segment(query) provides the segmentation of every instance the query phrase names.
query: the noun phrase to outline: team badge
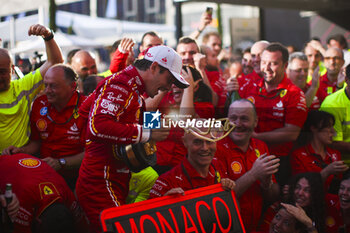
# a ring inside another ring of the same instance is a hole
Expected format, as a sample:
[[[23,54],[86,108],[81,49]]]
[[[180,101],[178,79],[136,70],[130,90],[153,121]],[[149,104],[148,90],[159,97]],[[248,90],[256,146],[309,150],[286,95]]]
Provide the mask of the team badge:
[[[79,114],[77,110],[74,110],[73,115],[74,119],[77,119],[79,116]]]
[[[253,96],[250,96],[246,99],[248,100],[254,104],[255,104],[255,100]]]
[[[261,155],[259,150],[257,149],[255,149],[255,152],[258,159],[260,156]]]
[[[36,168],[40,166],[41,165],[41,161],[39,159],[33,158],[23,158],[25,159],[20,159],[19,161],[19,165],[20,165],[27,168]]]
[[[39,131],[45,131],[47,127],[47,124],[45,120],[43,119],[39,119],[36,123],[37,127]]]
[[[47,113],[47,107],[42,107],[40,110],[40,114],[41,116],[45,116]]]
[[[287,94],[287,90],[285,89],[283,89],[280,93],[280,97],[282,98],[283,97]]]
[[[43,182],[45,183],[40,183],[39,186],[40,195],[41,199],[43,199],[48,196],[55,195],[59,195],[59,193],[54,185],[50,182]]]
[[[235,175],[236,174],[240,174],[242,170],[242,166],[239,162],[235,161],[231,163],[231,168]]]
[[[220,183],[221,181],[221,177],[219,172],[217,171],[215,171],[215,174],[217,182]]]

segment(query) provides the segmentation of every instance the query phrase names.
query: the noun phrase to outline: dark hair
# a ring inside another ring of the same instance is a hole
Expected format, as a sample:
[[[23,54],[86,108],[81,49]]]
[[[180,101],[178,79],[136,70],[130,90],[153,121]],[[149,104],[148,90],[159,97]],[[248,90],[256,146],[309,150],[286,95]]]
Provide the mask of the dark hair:
[[[289,54],[289,53],[286,47],[279,43],[275,42],[270,44],[264,49],[267,51],[272,52],[276,52],[278,51],[282,53],[282,59],[283,63],[287,63],[288,62]]]
[[[120,40],[115,41],[111,47],[110,49],[110,53],[114,53],[117,49],[119,45],[120,44],[122,39],[118,39]]]
[[[32,232],[35,233],[75,233],[76,231],[74,223],[74,219],[72,214],[68,208],[64,204],[55,202],[46,208],[40,216],[32,225]]]
[[[327,40],[327,44],[330,44],[330,41],[333,40],[337,41],[343,49],[348,49],[348,45],[345,37],[341,34],[337,34],[330,36]]]
[[[291,214],[289,214],[293,217],[294,217],[295,223],[295,230],[298,230],[300,232],[305,232],[307,230],[305,225],[301,222]],[[276,210],[277,210],[275,215],[277,215],[278,212],[282,209],[286,210],[287,212],[288,214],[288,212],[284,206],[280,205],[279,205]],[[291,204],[294,206],[296,205]]]
[[[76,82],[78,78],[78,76],[76,72],[69,66],[61,64],[58,66],[61,66],[64,72],[64,73],[66,80],[70,81],[71,82]]]
[[[210,88],[202,81],[198,83],[198,88],[194,93],[194,102],[212,102],[212,94]],[[198,81],[196,80],[202,79],[202,77],[200,73],[197,69],[192,66],[184,65],[183,68],[187,73],[187,68],[188,66],[192,74],[193,80],[194,81]]]
[[[71,64],[73,56],[79,51],[82,49],[73,49],[69,51],[67,55],[67,64]]]
[[[350,79],[350,65],[349,63],[346,67],[345,72],[346,77],[349,79]]]
[[[321,175],[317,172],[308,172],[306,173],[301,173],[296,175],[292,177],[289,183],[289,187],[288,194],[287,203],[295,204],[294,192],[296,188],[297,183],[304,177],[308,182],[310,187],[310,191],[311,201],[310,205],[303,208],[308,216],[312,219],[319,233],[325,233],[325,196],[323,182]]]
[[[87,96],[91,93],[96,89],[97,85],[98,84],[96,78],[98,77],[102,77],[103,79],[103,76],[95,75],[90,75],[84,79],[83,80],[83,93],[86,97]]]
[[[311,130],[311,126],[319,130],[321,130],[325,128],[333,126],[335,122],[335,119],[333,115],[329,113],[324,111],[313,110],[309,112],[306,120],[296,142],[298,148],[299,147],[304,146],[311,142],[311,141],[313,137]]]
[[[143,71],[147,71],[145,70],[149,69],[153,62],[143,58],[141,59],[136,59],[133,64],[135,67]],[[162,73],[169,69],[167,69],[162,66],[158,64],[160,68],[160,73]]]
[[[143,45],[144,39],[147,35],[149,35],[153,37],[158,37],[160,39],[162,38],[158,35],[159,34],[154,31],[149,31],[145,33],[144,33],[141,39],[141,40],[140,44]]]
[[[209,32],[203,35],[202,42],[202,43],[206,44],[204,43],[207,43],[210,37],[211,36],[215,36],[219,38],[221,41],[221,37],[220,34],[218,32],[212,31],[213,32]]]
[[[181,37],[178,42],[178,46],[180,44],[187,44],[194,43],[196,45],[197,49],[197,51],[199,51],[199,47],[196,41],[190,37],[184,36],[186,37]]]

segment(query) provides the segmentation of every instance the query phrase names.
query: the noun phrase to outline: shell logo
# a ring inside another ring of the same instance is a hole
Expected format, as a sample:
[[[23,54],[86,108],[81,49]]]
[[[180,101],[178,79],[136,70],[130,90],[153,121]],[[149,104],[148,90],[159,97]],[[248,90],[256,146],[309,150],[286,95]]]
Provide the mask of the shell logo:
[[[25,159],[20,159],[19,161],[19,165],[20,165],[27,168],[36,168],[40,166],[41,165],[41,161],[37,159],[33,158],[23,158]]]
[[[240,174],[242,170],[242,166],[239,162],[235,161],[231,163],[231,168],[235,175],[236,174]]]
[[[335,221],[333,217],[329,216],[326,218],[326,226],[331,227],[335,225]]]
[[[39,131],[45,131],[47,127],[47,124],[45,120],[43,119],[39,119],[36,123],[37,127]]]

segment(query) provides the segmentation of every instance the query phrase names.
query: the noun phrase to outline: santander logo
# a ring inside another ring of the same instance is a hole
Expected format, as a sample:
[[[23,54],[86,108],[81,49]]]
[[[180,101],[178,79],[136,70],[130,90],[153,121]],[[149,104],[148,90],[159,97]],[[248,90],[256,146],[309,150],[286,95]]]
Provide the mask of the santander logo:
[[[148,52],[146,55],[149,57],[153,57],[153,55],[152,54]]]

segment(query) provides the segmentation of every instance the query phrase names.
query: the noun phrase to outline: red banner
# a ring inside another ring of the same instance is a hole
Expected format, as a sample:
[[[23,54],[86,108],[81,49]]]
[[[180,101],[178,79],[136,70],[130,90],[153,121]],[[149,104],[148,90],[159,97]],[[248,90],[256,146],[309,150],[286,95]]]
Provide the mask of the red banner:
[[[102,224],[103,232],[128,233],[149,233],[153,232],[162,233],[215,232],[225,233],[226,232],[245,233],[241,218],[238,210],[234,192],[231,192],[223,190],[221,184],[214,185],[193,190],[186,191],[184,195],[172,195],[136,203],[108,209],[102,211],[100,218]]]

